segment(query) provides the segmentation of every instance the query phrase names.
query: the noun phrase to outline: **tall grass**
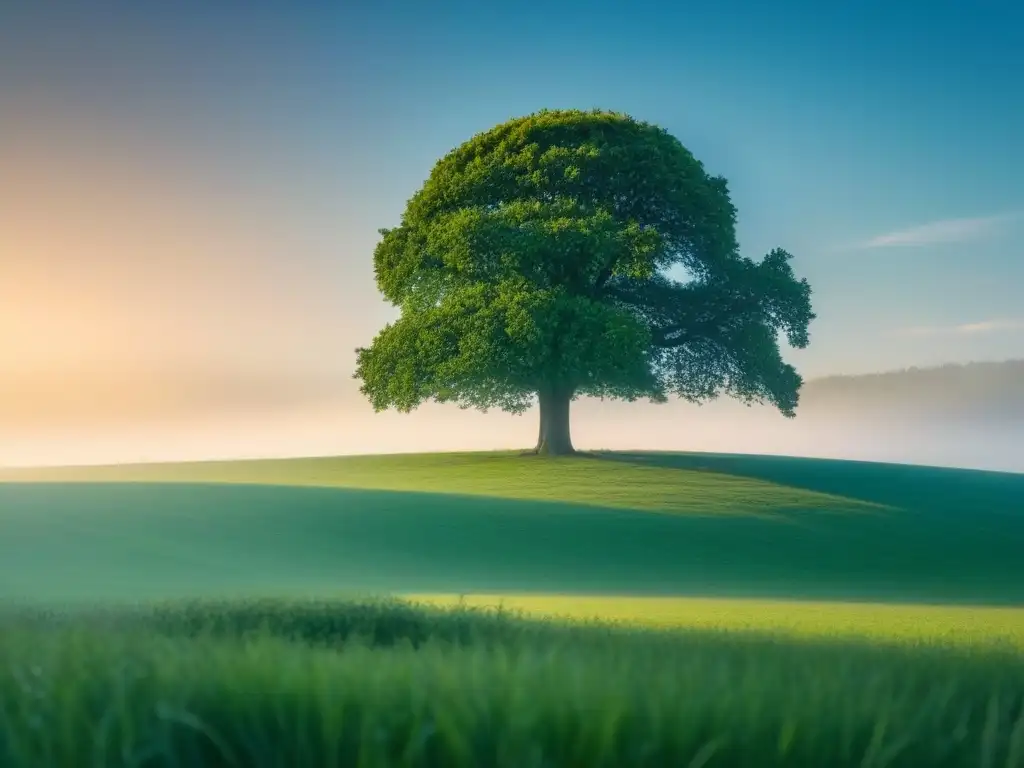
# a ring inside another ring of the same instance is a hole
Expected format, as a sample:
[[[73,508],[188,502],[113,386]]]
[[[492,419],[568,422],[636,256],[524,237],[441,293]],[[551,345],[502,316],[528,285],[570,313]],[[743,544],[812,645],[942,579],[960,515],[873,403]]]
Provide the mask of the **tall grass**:
[[[592,625],[565,625],[463,609],[443,611],[392,603],[198,603],[76,613],[8,612],[0,625],[0,766],[62,766],[490,766],[803,766],[1024,767],[1024,656],[1007,651],[922,645],[917,648],[789,639],[724,632],[643,631]]]

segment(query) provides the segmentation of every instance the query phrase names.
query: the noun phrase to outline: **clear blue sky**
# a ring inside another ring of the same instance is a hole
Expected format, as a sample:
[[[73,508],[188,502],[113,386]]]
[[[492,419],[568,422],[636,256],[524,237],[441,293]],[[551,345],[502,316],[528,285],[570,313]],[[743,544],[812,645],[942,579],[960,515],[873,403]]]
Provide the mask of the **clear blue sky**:
[[[251,338],[253,312],[281,314],[277,336],[247,346],[205,324],[182,348],[208,343],[211,360],[230,347],[249,369],[283,359],[297,375],[348,375],[354,345],[365,343],[392,314],[375,296],[370,262],[378,228],[392,225],[437,158],[473,134],[510,117],[544,108],[609,107],[663,125],[712,170],[728,177],[738,210],[741,245],[752,256],[785,246],[813,286],[817,312],[810,349],[790,356],[808,376],[960,361],[1024,357],[1024,6],[1018,2],[707,2],[434,2],[291,3],[137,2],[88,9],[68,3],[2,3],[0,14],[0,161],[9,163],[6,204],[26,199],[47,157],[60,170],[76,158],[100,195],[106,174],[123,176],[128,202],[193,201],[197,210],[228,211],[209,224],[210,240],[195,244],[188,266],[140,247],[57,248],[36,230],[0,242],[9,282],[34,280],[44,294],[59,266],[95,297],[138,278],[157,284],[178,269],[206,275],[261,277],[267,289],[228,290],[216,299],[224,324]],[[150,298],[103,317],[120,327],[147,328],[146,319],[185,310],[154,290]],[[180,295],[196,318],[204,312],[199,288],[183,281]],[[261,248],[228,234],[245,229],[261,233]],[[172,355],[171,335],[149,342]],[[9,310],[8,329],[30,322]],[[195,223],[183,213],[180,230]]]

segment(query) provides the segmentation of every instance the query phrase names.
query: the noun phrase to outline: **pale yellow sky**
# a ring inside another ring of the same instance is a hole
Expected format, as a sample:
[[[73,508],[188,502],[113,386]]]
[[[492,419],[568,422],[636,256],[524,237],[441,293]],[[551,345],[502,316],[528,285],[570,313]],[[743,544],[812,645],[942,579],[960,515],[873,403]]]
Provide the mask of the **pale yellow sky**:
[[[0,421],[6,429],[142,420],[236,406],[247,408],[322,398],[326,390],[351,395],[352,351],[388,313],[375,294],[367,258],[352,261],[352,269],[319,274],[316,260],[294,256],[310,249],[301,226],[290,228],[286,210],[273,217],[260,215],[261,190],[220,179],[195,157],[184,161],[163,147],[118,146],[113,137],[96,136],[78,126],[71,137],[56,128],[41,133],[26,124],[21,132],[6,132],[0,145],[0,341]],[[363,291],[351,291],[347,278],[367,283]]]

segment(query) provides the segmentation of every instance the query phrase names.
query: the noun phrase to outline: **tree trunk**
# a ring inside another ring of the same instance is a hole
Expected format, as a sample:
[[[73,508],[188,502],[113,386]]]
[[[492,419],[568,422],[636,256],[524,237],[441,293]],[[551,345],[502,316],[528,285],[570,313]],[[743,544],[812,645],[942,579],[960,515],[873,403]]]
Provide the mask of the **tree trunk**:
[[[571,390],[554,388],[541,390],[538,394],[540,416],[538,440],[535,450],[537,454],[554,456],[569,455],[575,452],[571,442],[570,427],[570,408],[572,396]]]

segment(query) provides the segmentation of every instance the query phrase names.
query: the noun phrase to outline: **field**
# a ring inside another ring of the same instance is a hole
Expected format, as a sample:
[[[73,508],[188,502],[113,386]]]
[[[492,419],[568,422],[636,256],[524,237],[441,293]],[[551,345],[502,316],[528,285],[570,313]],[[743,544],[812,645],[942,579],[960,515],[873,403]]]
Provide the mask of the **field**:
[[[871,766],[1024,766],[1024,476],[836,461],[694,454],[606,454],[557,461],[501,453],[0,471],[0,597],[7,605],[0,634],[0,765],[20,765]],[[377,598],[401,595],[422,607]]]

